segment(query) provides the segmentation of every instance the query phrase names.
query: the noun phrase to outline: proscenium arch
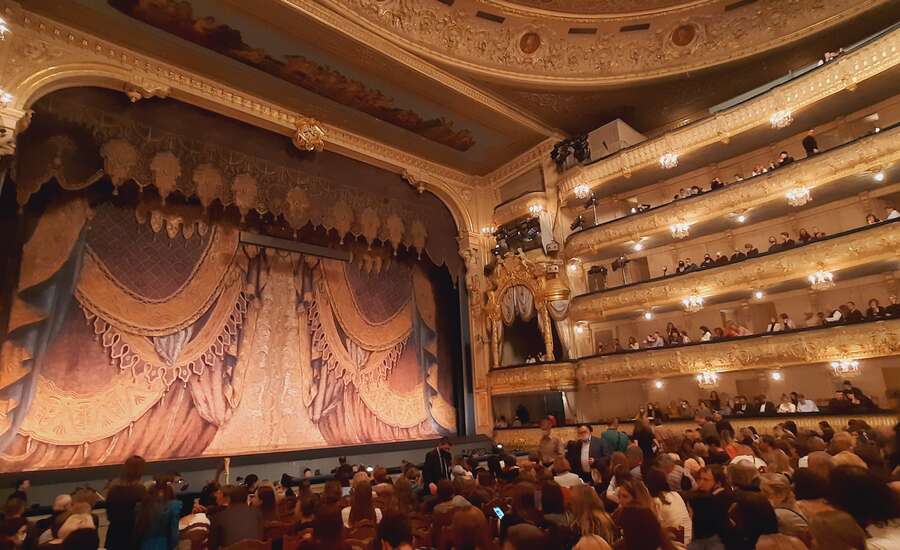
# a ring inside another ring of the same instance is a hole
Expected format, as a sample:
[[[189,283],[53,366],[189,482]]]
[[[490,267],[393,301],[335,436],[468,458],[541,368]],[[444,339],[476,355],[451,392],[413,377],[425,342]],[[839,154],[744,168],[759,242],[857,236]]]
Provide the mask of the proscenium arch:
[[[93,62],[65,64],[44,68],[27,75],[17,82],[11,83],[8,92],[14,97],[10,107],[26,111],[42,97],[59,90],[77,87],[100,87],[123,92],[130,86],[141,88],[149,84],[167,87],[167,97],[179,101],[286,136],[292,136],[294,127],[263,118],[251,111],[232,108],[203,96],[178,81],[166,79],[157,79],[152,76],[136,78],[133,72],[113,64]],[[477,232],[476,226],[471,214],[455,195],[451,186],[435,178],[428,177],[427,189],[439,199],[449,211],[459,231]],[[341,146],[330,148],[336,153],[343,154]],[[391,170],[399,173],[403,167],[391,166]],[[234,90],[235,95],[248,95]],[[375,163],[383,168],[384,162]],[[299,114],[293,113],[296,118],[300,118]],[[352,155],[357,158],[364,155]],[[358,159],[366,162],[366,158]]]

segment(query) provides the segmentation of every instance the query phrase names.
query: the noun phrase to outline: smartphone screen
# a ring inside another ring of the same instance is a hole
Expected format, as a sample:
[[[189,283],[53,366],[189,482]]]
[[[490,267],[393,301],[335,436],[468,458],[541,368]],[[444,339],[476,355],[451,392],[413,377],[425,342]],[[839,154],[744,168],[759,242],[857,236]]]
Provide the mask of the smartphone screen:
[[[499,507],[494,506],[493,510],[498,519],[502,520],[505,515],[503,511],[500,507]]]

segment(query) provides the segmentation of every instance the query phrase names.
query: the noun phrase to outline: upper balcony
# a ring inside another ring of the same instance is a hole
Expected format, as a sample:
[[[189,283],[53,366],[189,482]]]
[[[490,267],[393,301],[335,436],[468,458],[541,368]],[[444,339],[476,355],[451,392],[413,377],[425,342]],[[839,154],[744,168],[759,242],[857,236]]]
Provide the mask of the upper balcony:
[[[900,26],[896,26],[850,49],[837,59],[808,70],[801,70],[800,74],[765,90],[748,92],[749,97],[736,105],[587,165],[577,167],[567,172],[560,183],[560,189],[566,199],[572,198],[576,187],[583,185],[593,189],[612,181],[623,177],[632,180],[630,184],[637,188],[658,178],[660,157],[667,153],[676,153],[680,163],[674,173],[690,171],[706,163],[719,161],[778,139],[779,131],[769,128],[773,114],[788,112],[804,127],[812,127],[839,114],[876,102],[864,88],[869,80],[884,76],[879,86],[889,86],[897,79],[896,68],[900,62]],[[827,104],[840,95],[840,106]],[[840,93],[846,90],[855,91],[851,97]]]
[[[574,298],[570,310],[571,317],[579,321],[606,318],[617,315],[632,313],[636,310],[672,306],[690,295],[727,297],[736,293],[744,294],[750,289],[774,291],[802,285],[810,274],[826,266],[831,272],[852,271],[854,276],[896,268],[900,243],[900,217],[871,225],[867,225],[832,235],[798,246],[699,270],[656,278],[625,286],[588,293]]]
[[[627,252],[635,243],[664,242],[671,239],[671,226],[676,223],[686,223],[691,228],[721,229],[715,223],[735,212],[743,212],[749,209],[781,205],[783,211],[787,192],[802,186],[814,193],[818,187],[830,192],[828,187],[859,175],[891,168],[900,158],[900,125],[895,124],[876,133],[861,137],[817,155],[794,162],[784,167],[718,189],[663,205],[646,212],[615,220],[572,233],[566,241],[565,254],[568,259],[602,255],[608,257]]]
[[[490,374],[491,390],[492,395],[507,395],[525,393],[533,393],[547,391],[573,391],[577,389],[577,380],[575,370],[575,363],[571,361],[557,361],[497,368],[491,370]]]

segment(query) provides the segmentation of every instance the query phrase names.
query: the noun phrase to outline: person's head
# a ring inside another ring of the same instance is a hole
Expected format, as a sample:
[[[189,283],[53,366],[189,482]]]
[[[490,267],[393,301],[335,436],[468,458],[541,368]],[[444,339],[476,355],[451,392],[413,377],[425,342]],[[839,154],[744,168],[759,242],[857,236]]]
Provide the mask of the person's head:
[[[622,533],[624,550],[654,550],[671,547],[671,543],[668,542],[655,512],[650,507],[626,506],[618,513],[617,521]]]
[[[665,495],[670,492],[670,489],[666,475],[661,469],[655,467],[648,470],[645,476],[645,485],[651,497],[658,498],[665,501]]]
[[[731,486],[736,489],[753,490],[758,488],[759,471],[749,461],[739,461],[728,465],[727,470],[728,480]]]
[[[554,460],[552,467],[552,471],[554,475],[560,475],[571,471],[571,466],[568,460],[562,457],[559,457]]]
[[[255,474],[248,474],[244,479],[243,483],[247,490],[251,493],[255,492],[258,487],[259,483],[259,477]]]
[[[767,499],[759,493],[745,492],[736,492],[735,497],[735,502],[730,511],[730,516],[735,525],[736,530],[747,543],[749,548],[753,548],[761,535],[778,533],[778,523],[774,509]]]
[[[534,525],[526,523],[522,523],[509,528],[507,532],[507,537],[502,550],[544,550],[548,547],[549,539],[546,533]]]
[[[481,510],[474,506],[470,506],[458,510],[453,514],[452,525],[453,550],[480,550],[489,548],[490,533],[487,520]]]
[[[338,459],[339,465],[343,466],[347,464],[347,457],[343,456],[339,456]]]
[[[5,504],[4,511],[5,518],[17,518],[23,516],[26,508],[26,502],[20,498],[14,496],[9,498],[8,498]]]
[[[363,481],[356,484],[351,491],[351,503],[350,520],[351,524],[365,519],[376,520],[373,502],[372,487],[370,481]],[[451,483],[447,480],[441,480],[446,482]]]
[[[512,490],[511,499],[511,505],[512,511],[525,517],[532,517],[536,512],[535,491],[535,487],[532,483],[526,482],[522,482],[515,485]]]
[[[626,449],[626,455],[629,469],[632,469],[642,464],[644,456],[643,457],[643,452],[639,447],[635,446],[631,446]]]
[[[881,524],[890,520],[900,517],[900,497],[883,481],[863,467],[845,465],[837,467],[832,471],[829,481],[829,490],[828,501],[835,507],[848,513],[863,527],[867,527],[873,524]]]
[[[866,533],[856,522],[853,517],[844,512],[835,510],[826,510],[813,515],[809,518],[809,529],[812,540],[812,550],[866,550]]]
[[[771,244],[776,244],[777,242],[777,240],[775,236],[771,236],[768,238],[768,242]]]
[[[652,507],[652,499],[644,483],[640,480],[631,477],[627,477],[619,482],[617,489],[617,495],[620,506],[637,506]]]
[[[697,490],[704,493],[711,493],[721,487],[719,480],[717,480],[714,472],[711,466],[700,467],[697,476]]]
[[[760,476],[760,488],[762,493],[774,507],[783,506],[791,506],[794,501],[794,493],[790,482],[784,474],[776,473],[765,473]]]
[[[437,482],[436,487],[436,497],[438,502],[444,502],[448,501],[452,499],[454,495],[454,489],[453,485],[451,481],[446,479],[442,479]]]
[[[56,496],[52,505],[52,511],[54,515],[56,515],[68,512],[72,506],[72,496],[68,494],[61,494]]]
[[[787,152],[785,151],[781,151],[779,155],[780,159],[782,159],[782,160],[788,157],[789,156]]]
[[[375,547],[379,550],[411,550],[412,539],[413,540],[411,527],[409,519],[404,515],[397,512],[386,512],[378,524],[377,535],[377,539]],[[377,541],[380,541],[380,547],[377,545]]]
[[[134,455],[125,460],[121,476],[122,480],[129,483],[135,483],[140,481],[144,473],[146,462],[141,456]]]
[[[590,440],[593,431],[592,427],[588,424],[580,424],[577,429],[577,435],[578,439],[582,441],[586,441]]]
[[[343,541],[343,535],[344,527],[340,508],[336,506],[322,506],[317,510],[313,530],[313,536],[321,543],[321,547],[330,547],[339,548]],[[330,544],[334,546],[326,546]]]
[[[442,437],[439,441],[437,447],[443,451],[447,451],[449,452],[451,448],[451,444],[448,438],[444,437]]]
[[[64,540],[62,546],[62,550],[97,550],[100,544],[99,537],[97,530],[92,527],[82,527],[71,532]]]
[[[225,486],[224,492],[230,506],[238,505],[247,503],[249,492],[246,485],[234,485],[230,486]]]
[[[333,479],[326,481],[322,495],[322,502],[326,505],[337,505],[342,499],[343,496],[341,482]]]
[[[276,497],[274,489],[270,486],[263,486],[258,489],[256,495],[256,502],[263,513],[264,514],[276,514]]]
[[[562,489],[559,484],[553,481],[546,481],[541,486],[541,509],[544,514],[565,514],[565,501]]]

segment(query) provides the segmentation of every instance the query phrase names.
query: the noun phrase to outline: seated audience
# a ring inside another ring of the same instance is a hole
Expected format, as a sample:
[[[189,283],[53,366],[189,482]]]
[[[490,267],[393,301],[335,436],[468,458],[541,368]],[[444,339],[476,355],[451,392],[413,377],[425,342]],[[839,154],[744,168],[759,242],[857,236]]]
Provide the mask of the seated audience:
[[[234,486],[226,486],[223,491],[227,500],[227,507],[215,514],[211,520],[209,536],[209,550],[216,550],[221,547],[228,546],[245,539],[262,539],[264,529],[262,515],[259,509],[248,507],[248,485],[238,485]]]

